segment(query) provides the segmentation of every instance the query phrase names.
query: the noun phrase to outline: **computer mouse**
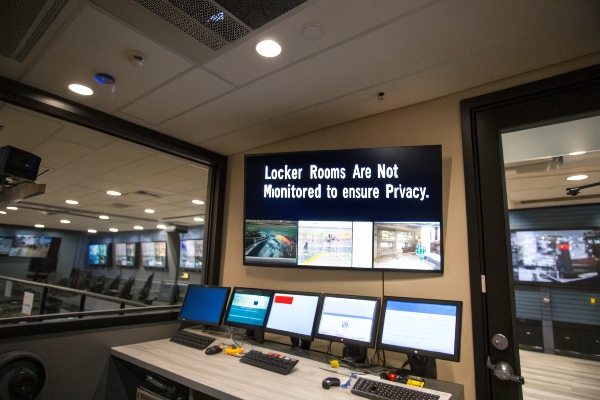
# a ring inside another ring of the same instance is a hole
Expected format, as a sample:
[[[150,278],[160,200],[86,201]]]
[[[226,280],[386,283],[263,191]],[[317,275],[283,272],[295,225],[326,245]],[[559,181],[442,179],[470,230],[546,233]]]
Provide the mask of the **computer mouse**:
[[[206,347],[205,354],[210,355],[217,354],[223,351],[223,349],[218,345],[214,345],[207,348]]]
[[[325,389],[329,389],[332,386],[340,386],[340,379],[336,377],[327,377],[329,378],[325,378],[322,383],[322,387]]]

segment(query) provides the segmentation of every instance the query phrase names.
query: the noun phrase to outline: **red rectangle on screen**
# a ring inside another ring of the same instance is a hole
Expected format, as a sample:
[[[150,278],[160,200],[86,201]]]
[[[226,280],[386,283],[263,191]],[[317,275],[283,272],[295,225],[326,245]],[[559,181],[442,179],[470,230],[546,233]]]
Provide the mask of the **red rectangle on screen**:
[[[288,296],[279,295],[275,296],[275,303],[288,304],[292,304],[293,300],[293,296]]]

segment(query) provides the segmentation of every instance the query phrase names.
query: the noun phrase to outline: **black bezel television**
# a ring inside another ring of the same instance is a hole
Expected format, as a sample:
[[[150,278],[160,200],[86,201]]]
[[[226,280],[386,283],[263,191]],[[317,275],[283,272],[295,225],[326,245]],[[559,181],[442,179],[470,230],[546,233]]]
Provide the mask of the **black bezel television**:
[[[32,235],[15,235],[13,238],[10,250],[8,254],[10,256],[17,257],[40,258],[44,258],[48,256],[52,241],[52,237]]]
[[[202,325],[217,326],[221,325],[230,294],[231,288],[216,286],[191,284],[188,288],[178,316],[179,320]]]
[[[258,266],[330,269],[403,271],[443,273],[442,153],[440,145],[383,148],[317,151],[249,155],[245,156],[243,265]]]
[[[335,294],[324,294],[321,308],[318,315],[315,333],[314,337],[316,338],[367,348],[372,348],[375,346],[380,306],[380,298],[376,297]],[[359,333],[363,335],[360,339],[357,335]]]
[[[138,244],[133,242],[115,242],[113,246],[114,262],[114,266],[136,268],[138,265],[138,252],[139,254]]]
[[[110,244],[106,243],[93,243],[88,245],[88,265],[93,266],[106,266],[110,265]]]
[[[385,296],[383,300],[382,309],[377,340],[377,349],[387,350],[406,354],[410,356],[420,356],[458,362],[460,358],[461,330],[462,322],[462,301],[423,299]]]
[[[180,241],[180,269],[189,270],[201,270],[203,261],[203,247],[204,243],[203,239],[186,239]]]
[[[150,268],[167,269],[166,261],[167,262],[167,241],[150,241],[148,242],[141,242],[141,263],[142,267],[146,268]]]
[[[234,287],[230,296],[224,321],[224,325],[252,330],[257,329],[262,331],[264,327],[271,305],[274,292],[271,290],[251,288]]]
[[[265,331],[268,332],[297,338],[305,340],[313,340],[317,316],[320,309],[322,301],[322,294],[317,293],[290,291],[283,291],[275,290],[270,310],[266,320]]]
[[[551,286],[559,286],[588,287],[596,289],[600,286],[600,228],[596,227],[591,228],[553,229],[526,229],[510,231],[513,276],[515,283],[524,283],[528,285]]]

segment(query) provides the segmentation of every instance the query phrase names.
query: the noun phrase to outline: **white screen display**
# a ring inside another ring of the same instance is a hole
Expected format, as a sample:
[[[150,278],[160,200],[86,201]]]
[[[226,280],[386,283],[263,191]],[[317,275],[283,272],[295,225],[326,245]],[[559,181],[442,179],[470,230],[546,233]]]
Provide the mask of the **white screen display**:
[[[318,330],[318,334],[371,343],[375,311],[376,313],[377,300],[349,298],[329,297],[325,296]]]
[[[383,344],[430,351],[448,354],[454,354],[457,317],[457,309],[454,305],[419,303],[388,300],[384,318],[381,340]]]
[[[315,295],[307,295],[284,293],[276,292],[273,301],[266,327],[270,329],[311,336],[317,309],[319,297]]]

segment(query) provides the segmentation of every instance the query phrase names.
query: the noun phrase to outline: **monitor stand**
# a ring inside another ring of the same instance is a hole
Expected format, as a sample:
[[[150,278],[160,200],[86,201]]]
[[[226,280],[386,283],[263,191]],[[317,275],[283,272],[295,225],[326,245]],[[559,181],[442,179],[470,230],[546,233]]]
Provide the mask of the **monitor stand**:
[[[253,340],[259,343],[263,343],[264,341],[264,330],[260,329],[247,329],[246,332],[246,337],[251,340]]]
[[[435,358],[409,354],[407,356],[410,369],[413,374],[424,378],[437,379],[437,371]]]
[[[364,364],[366,360],[367,354],[367,348],[362,346],[344,344],[343,353],[343,360],[355,364]]]

